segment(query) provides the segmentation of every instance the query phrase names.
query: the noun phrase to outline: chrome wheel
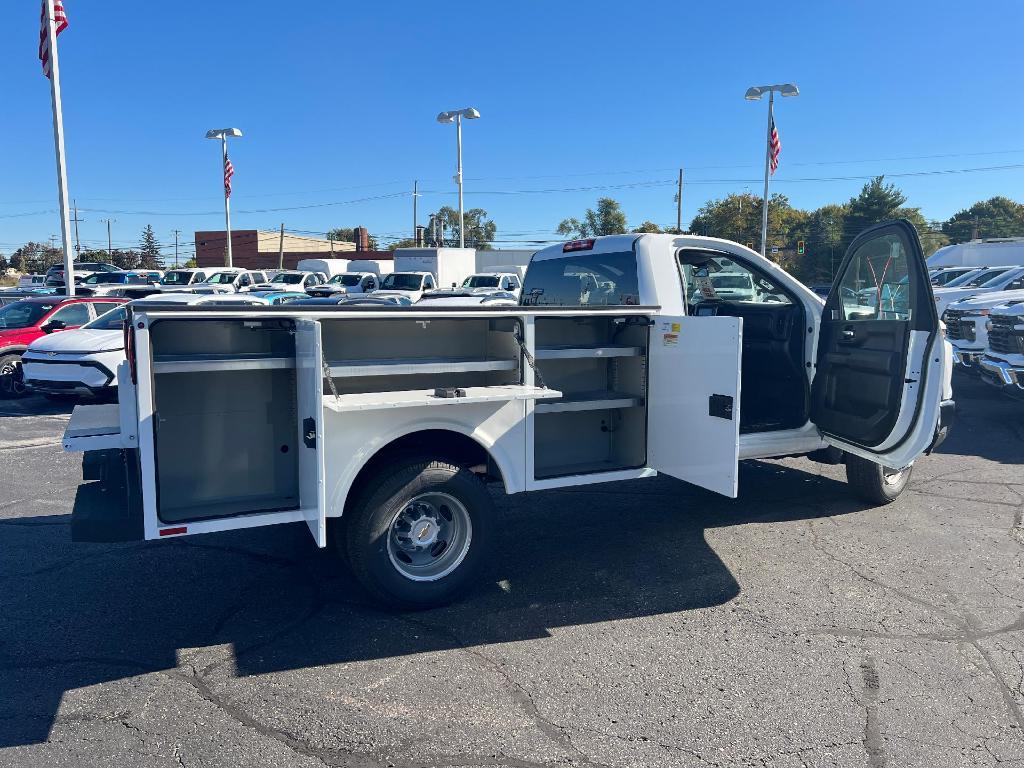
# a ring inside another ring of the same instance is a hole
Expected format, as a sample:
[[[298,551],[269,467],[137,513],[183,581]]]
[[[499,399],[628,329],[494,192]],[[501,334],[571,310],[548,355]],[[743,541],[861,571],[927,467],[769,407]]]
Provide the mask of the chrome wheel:
[[[449,494],[432,492],[418,495],[405,504],[393,519],[388,532],[387,548],[391,563],[401,575],[413,581],[435,581],[448,575],[461,564],[469,550],[472,537],[472,524],[468,511],[462,503]]]

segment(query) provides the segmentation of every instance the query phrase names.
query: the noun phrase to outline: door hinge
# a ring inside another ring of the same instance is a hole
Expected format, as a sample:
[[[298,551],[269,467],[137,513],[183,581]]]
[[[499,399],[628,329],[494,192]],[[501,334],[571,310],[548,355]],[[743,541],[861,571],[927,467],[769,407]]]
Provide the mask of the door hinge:
[[[303,420],[303,441],[306,447],[313,449],[316,449],[316,422],[314,418],[308,417]]]
[[[732,420],[733,418],[733,407],[734,401],[733,397],[719,394],[714,394],[709,397],[709,416]]]

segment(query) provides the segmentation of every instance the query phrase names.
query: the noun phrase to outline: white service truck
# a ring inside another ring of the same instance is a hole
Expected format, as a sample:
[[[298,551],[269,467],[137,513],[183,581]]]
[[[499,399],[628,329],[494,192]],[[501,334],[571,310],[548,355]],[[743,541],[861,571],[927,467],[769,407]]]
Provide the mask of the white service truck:
[[[285,523],[306,524],[316,546],[334,546],[369,592],[392,606],[421,607],[443,604],[474,583],[494,556],[501,538],[487,482],[510,494],[666,475],[736,498],[739,460],[809,454],[821,461],[845,461],[850,485],[877,504],[894,500],[906,486],[915,460],[942,440],[952,419],[951,354],[942,335],[915,227],[901,220],[874,228],[853,242],[826,304],[780,267],[737,243],[705,237],[635,234],[568,242],[537,252],[526,274],[521,305],[512,307],[262,307],[240,308],[156,307],[130,311],[127,361],[119,368],[120,404],[76,407],[64,435],[65,450],[86,452],[72,520],[73,539],[95,541],[159,539]],[[747,271],[759,291],[741,301],[716,297],[710,273]],[[856,297],[870,282],[880,300],[872,307]],[[701,302],[686,299],[697,288]]]
[[[467,276],[476,272],[476,250],[471,248],[444,248],[401,248],[394,251],[394,272],[405,272],[409,273],[424,272],[432,274],[437,288],[459,287]]]
[[[992,309],[989,315],[987,325],[987,346],[977,363],[983,378],[1009,396],[1019,399],[1024,399],[1024,300],[1011,300],[1010,302]]]

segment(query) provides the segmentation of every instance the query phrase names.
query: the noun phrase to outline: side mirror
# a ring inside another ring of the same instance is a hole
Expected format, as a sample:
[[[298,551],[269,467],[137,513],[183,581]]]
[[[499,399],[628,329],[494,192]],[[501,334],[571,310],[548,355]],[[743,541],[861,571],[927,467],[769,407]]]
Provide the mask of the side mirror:
[[[66,322],[61,320],[52,320],[40,326],[40,330],[47,334],[65,329],[67,326]]]

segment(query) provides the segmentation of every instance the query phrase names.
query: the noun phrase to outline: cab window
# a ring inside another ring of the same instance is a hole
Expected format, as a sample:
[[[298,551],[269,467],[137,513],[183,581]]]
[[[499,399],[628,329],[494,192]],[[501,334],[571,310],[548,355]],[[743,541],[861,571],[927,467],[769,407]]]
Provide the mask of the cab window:
[[[539,306],[596,306],[639,305],[639,296],[636,255],[632,251],[597,254],[581,253],[533,262],[527,272],[523,287],[523,304]]]
[[[685,251],[680,251],[681,269],[688,306],[693,307],[703,302],[714,301],[749,304],[791,304],[792,300],[782,288],[771,279],[741,263],[724,256],[717,256],[701,259],[696,263],[683,263],[683,261],[695,261],[691,256],[684,257]]]
[[[872,239],[864,243],[854,254],[839,285],[841,306],[844,321],[868,320],[910,320],[909,271],[908,255],[900,237],[894,234]]]

